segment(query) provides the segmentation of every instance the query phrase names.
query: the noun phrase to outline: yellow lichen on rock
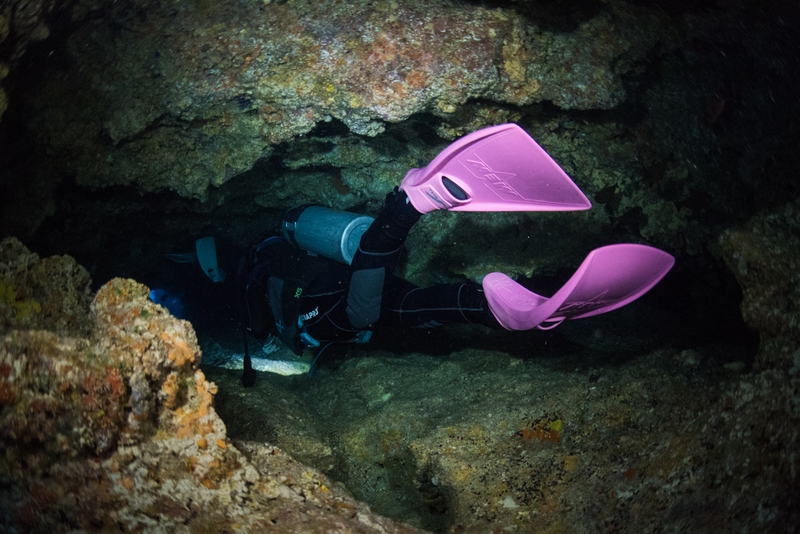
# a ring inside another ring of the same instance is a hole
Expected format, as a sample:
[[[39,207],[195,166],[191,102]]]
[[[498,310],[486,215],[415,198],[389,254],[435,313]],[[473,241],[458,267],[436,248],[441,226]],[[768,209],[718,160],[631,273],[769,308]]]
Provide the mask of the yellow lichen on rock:
[[[503,65],[506,73],[512,83],[523,84],[526,78],[526,69],[519,57],[520,46],[508,42],[503,48]]]
[[[541,88],[541,83],[537,80],[529,77],[528,67],[536,62],[536,56],[531,47],[523,38],[524,33],[519,28],[515,28],[508,40],[503,43],[502,50],[502,71],[508,79],[508,83],[504,90],[507,96],[513,100],[523,102],[531,101],[534,96],[538,94]]]
[[[15,329],[39,329],[52,331],[60,334],[87,335],[90,329],[89,310],[91,281],[88,272],[68,256],[59,256],[42,260],[15,238],[9,237],[0,241],[0,332]]]
[[[33,314],[41,313],[41,305],[33,299],[29,299],[18,301],[15,289],[7,282],[4,276],[0,273],[0,311],[3,306],[10,307],[14,312],[16,320],[21,320],[26,318]]]

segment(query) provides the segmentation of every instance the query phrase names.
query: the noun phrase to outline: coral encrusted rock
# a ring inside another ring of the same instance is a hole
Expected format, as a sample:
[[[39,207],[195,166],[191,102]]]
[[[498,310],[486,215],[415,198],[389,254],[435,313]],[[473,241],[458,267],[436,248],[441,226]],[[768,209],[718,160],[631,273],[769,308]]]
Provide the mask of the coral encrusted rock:
[[[11,329],[28,329],[47,330],[61,335],[86,336],[90,331],[89,307],[91,302],[91,281],[88,271],[68,256],[57,256],[41,260],[37,254],[32,253],[16,238],[7,238],[0,241],[0,334]]]
[[[412,528],[375,515],[318,472],[292,460],[276,447],[257,444],[234,444],[227,438],[225,425],[212,407],[216,385],[207,381],[199,367],[201,355],[191,323],[173,318],[166,310],[148,300],[149,289],[133,280],[115,279],[103,286],[85,311],[91,330],[85,337],[53,320],[48,331],[45,317],[48,272],[76,272],[74,261],[65,257],[40,260],[15,240],[4,240],[0,260],[4,283],[4,320],[0,340],[0,442],[5,453],[0,457],[0,530],[31,532],[101,531],[174,532],[322,532],[418,532]],[[86,285],[73,283],[65,302],[82,302]],[[45,277],[32,283],[31,272]],[[22,296],[18,288],[34,289]],[[41,297],[39,306],[30,303]]]
[[[623,3],[609,5],[570,31],[549,31],[512,9],[491,9],[471,3],[406,0],[395,2],[316,2],[243,2],[239,1],[154,3],[128,0],[105,6],[101,15],[86,18],[68,40],[64,63],[74,65],[67,75],[54,76],[28,100],[41,113],[32,126],[41,136],[57,165],[74,171],[80,184],[95,187],[132,183],[143,190],[172,189],[183,196],[203,198],[210,186],[218,186],[272,153],[273,146],[310,132],[317,124],[337,119],[355,133],[370,136],[383,132],[386,122],[401,122],[416,113],[429,112],[448,119],[470,99],[525,105],[548,100],[565,109],[611,109],[625,97],[622,76],[660,40],[667,39],[664,21]]]

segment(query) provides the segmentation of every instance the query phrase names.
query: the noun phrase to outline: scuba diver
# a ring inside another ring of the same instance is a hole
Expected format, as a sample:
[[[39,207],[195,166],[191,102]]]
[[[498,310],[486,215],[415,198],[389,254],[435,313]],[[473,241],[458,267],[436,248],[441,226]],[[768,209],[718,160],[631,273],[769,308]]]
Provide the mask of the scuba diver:
[[[529,291],[503,273],[489,273],[480,284],[469,282],[419,287],[393,274],[408,233],[421,216],[433,210],[470,211],[565,211],[590,209],[590,201],[546,152],[516,124],[505,124],[476,131],[452,143],[425,168],[410,170],[398,188],[388,194],[376,219],[313,205],[290,209],[284,216],[280,230],[254,246],[240,267],[245,330],[262,342],[275,335],[298,355],[307,347],[325,347],[327,343],[346,341],[366,343],[376,327],[428,328],[448,323],[477,323],[493,329],[522,330],[553,328],[566,319],[578,319],[610,311],[633,301],[654,286],[672,267],[675,258],[660,250],[637,244],[610,245],[592,251],[569,281],[550,298]],[[244,386],[254,385],[256,373],[250,365],[245,336]]]

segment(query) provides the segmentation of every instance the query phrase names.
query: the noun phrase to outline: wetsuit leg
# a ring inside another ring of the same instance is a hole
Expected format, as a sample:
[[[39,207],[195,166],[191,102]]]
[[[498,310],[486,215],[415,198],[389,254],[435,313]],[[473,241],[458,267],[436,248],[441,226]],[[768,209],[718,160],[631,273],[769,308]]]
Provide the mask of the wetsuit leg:
[[[392,277],[387,289],[380,325],[417,328],[428,328],[450,323],[480,324],[498,330],[503,329],[490,310],[482,289],[479,285],[471,282],[456,284],[443,284],[425,288],[421,288],[398,277]]]
[[[346,304],[346,313],[352,326],[357,329],[370,328],[380,316],[385,283],[393,271],[409,232],[421,216],[409,201],[405,192],[395,190],[387,195],[382,210],[361,238],[359,249],[354,256],[351,266],[351,275]]]

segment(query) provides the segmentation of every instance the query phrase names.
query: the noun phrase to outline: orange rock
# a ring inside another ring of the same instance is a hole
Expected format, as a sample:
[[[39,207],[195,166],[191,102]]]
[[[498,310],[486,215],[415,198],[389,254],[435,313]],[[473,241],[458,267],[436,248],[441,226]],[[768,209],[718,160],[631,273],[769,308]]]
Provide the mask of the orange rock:
[[[0,385],[0,404],[13,404],[16,400],[17,396],[10,384],[6,382],[2,382]]]
[[[170,409],[175,408],[177,399],[178,397],[179,389],[177,377],[177,373],[171,372],[167,377],[162,386],[162,390],[166,396],[165,401],[165,406]]]

